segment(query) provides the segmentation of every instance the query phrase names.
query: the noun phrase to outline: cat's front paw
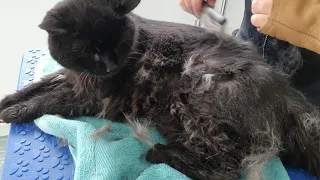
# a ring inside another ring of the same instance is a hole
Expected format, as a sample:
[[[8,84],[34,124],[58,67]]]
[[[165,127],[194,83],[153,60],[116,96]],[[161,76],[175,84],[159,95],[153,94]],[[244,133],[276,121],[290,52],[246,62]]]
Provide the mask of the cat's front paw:
[[[15,101],[14,94],[10,95],[9,95],[5,97],[5,98],[0,101],[0,112],[1,112],[5,109],[9,107],[13,104],[14,104]]]
[[[15,123],[20,124],[33,121],[36,117],[36,114],[32,113],[33,112],[32,109],[33,107],[34,106],[22,103],[20,104],[16,104],[12,106],[8,107],[1,111],[0,115],[0,119],[6,123]]]

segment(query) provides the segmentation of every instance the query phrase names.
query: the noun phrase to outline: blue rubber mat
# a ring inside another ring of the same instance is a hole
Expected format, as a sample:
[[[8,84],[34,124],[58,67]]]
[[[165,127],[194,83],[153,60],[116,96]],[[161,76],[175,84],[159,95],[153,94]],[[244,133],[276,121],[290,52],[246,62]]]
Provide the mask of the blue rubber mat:
[[[46,180],[68,180],[73,179],[74,169],[74,163],[68,148],[60,146],[57,140],[57,138],[44,133],[32,123],[30,124],[18,125],[12,124],[10,131],[3,170],[2,180],[35,180],[39,179]],[[18,89],[21,89],[27,86],[34,81],[34,76],[36,64],[48,55],[48,51],[45,49],[38,49],[34,50],[31,50],[23,56],[22,60],[18,85]]]
[[[19,125],[12,124],[11,126],[3,171],[2,180],[41,180],[64,180],[73,179],[74,171],[74,163],[72,157],[68,148],[60,146],[56,137],[44,133],[32,123],[29,124]],[[23,56],[21,66],[18,85],[18,89],[21,89],[27,86],[34,81],[37,63],[43,61],[48,57],[48,53],[47,49],[36,49],[29,51]],[[292,180],[317,180],[317,178],[309,176],[301,169],[287,168],[287,172]],[[49,65],[51,69],[54,69],[55,64],[53,63]]]

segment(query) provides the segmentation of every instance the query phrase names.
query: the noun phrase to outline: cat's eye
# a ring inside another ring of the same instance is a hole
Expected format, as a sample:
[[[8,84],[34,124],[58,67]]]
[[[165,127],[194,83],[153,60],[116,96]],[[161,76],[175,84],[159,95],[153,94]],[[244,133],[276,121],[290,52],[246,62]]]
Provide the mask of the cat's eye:
[[[82,47],[82,48],[89,45],[90,43],[90,41],[81,40],[79,39],[75,39],[74,41],[73,39],[72,46],[73,47],[80,47],[78,48]]]
[[[74,32],[70,34],[71,37],[76,38],[79,36],[79,32]]]

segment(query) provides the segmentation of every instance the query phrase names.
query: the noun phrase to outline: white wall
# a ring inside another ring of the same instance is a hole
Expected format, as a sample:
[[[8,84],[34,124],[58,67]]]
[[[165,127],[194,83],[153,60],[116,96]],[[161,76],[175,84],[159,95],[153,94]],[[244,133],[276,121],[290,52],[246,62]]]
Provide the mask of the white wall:
[[[1,39],[0,48],[0,84],[0,99],[5,95],[15,90],[17,86],[17,82],[19,71],[21,59],[22,55],[28,50],[34,48],[45,47],[47,43],[47,33],[41,30],[37,26],[41,21],[44,16],[46,11],[54,5],[59,0],[0,0],[0,41]]]
[[[138,7],[133,12],[141,16],[146,17],[150,19],[166,21],[181,23],[187,24],[194,25],[195,19],[197,19],[193,16],[185,12],[180,8],[178,0],[141,0],[141,2]]]
[[[225,26],[225,30],[227,33],[231,33],[234,30],[239,28],[242,21],[244,9],[245,7],[245,1],[243,0],[225,0],[226,2],[225,10],[224,15],[227,19]],[[221,8],[223,0],[217,0],[216,5],[216,9],[221,15]]]

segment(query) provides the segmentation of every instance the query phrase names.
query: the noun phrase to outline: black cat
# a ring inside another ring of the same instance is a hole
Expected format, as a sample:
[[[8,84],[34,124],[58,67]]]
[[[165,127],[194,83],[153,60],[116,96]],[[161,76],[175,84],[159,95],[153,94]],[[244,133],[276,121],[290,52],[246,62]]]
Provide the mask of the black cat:
[[[139,4],[140,0],[104,0],[82,1],[63,0],[48,12],[40,26],[49,33],[49,47],[51,54],[65,69],[50,75],[22,90],[3,99],[0,104],[1,118],[8,123],[27,123],[45,114],[59,114],[66,117],[83,116],[99,116],[116,121],[125,120],[123,114],[142,120],[147,118],[168,141],[168,145],[157,145],[147,153],[147,160],[156,163],[166,163],[192,178],[206,180],[237,179],[245,169],[249,179],[261,179],[260,171],[264,163],[278,155],[286,163],[302,167],[312,174],[320,178],[320,146],[319,135],[320,124],[318,110],[307,102],[302,94],[291,87],[286,76],[263,63],[262,58],[255,54],[250,46],[231,37],[224,37],[205,29],[179,24],[148,20],[129,13]]]

